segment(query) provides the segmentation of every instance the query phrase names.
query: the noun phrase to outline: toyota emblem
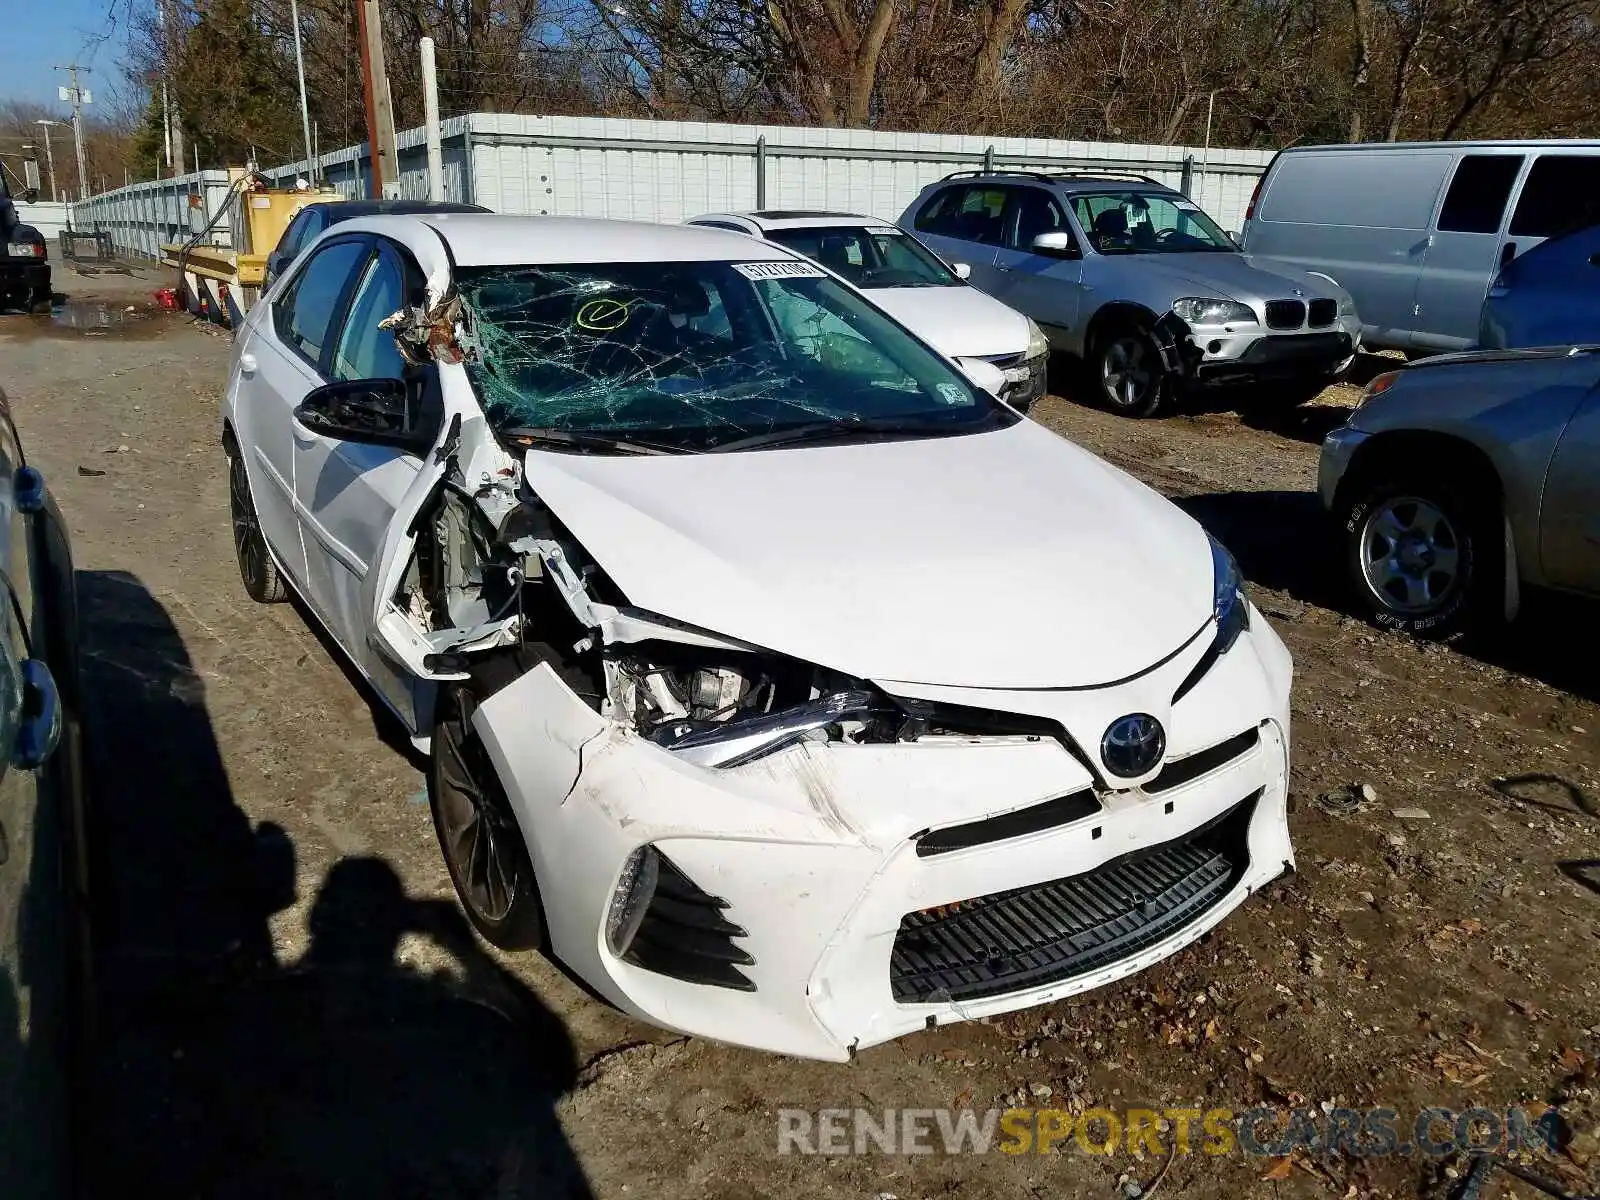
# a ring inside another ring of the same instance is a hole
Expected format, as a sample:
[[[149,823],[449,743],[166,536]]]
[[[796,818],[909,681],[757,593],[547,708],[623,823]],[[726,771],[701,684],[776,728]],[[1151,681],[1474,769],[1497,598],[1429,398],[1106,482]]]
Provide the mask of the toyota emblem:
[[[1159,721],[1149,714],[1137,713],[1120,717],[1109,726],[1102,739],[1101,754],[1106,767],[1112,774],[1122,778],[1134,778],[1148,773],[1160,762],[1165,750],[1165,733]]]

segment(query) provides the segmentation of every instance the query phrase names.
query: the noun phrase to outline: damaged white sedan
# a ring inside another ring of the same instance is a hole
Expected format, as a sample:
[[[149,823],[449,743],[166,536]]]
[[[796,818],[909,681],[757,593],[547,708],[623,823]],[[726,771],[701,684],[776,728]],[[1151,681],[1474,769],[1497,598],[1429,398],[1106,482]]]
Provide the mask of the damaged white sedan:
[[[461,902],[480,933],[502,947],[544,946],[619,1008],[676,1031],[828,1060],[926,1026],[1034,1006],[1124,977],[1188,945],[1292,862],[1286,816],[1291,664],[1286,649],[1245,597],[1233,559],[1191,519],[1147,487],[1013,411],[851,289],[779,246],[716,230],[549,218],[435,215],[352,220],[321,238],[251,313],[238,338],[224,408],[236,546],[247,591],[264,601],[295,591],[429,755],[434,823]]]

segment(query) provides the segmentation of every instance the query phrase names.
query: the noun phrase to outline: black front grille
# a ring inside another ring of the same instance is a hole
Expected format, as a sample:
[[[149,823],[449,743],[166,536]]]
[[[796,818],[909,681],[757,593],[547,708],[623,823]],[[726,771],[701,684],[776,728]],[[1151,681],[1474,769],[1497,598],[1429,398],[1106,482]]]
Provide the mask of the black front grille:
[[[622,957],[634,965],[689,982],[754,992],[755,984],[737,968],[755,964],[754,958],[733,940],[747,936],[746,931],[723,916],[728,902],[703,891],[663,854],[659,856],[658,877],[654,893],[636,934]]]
[[[1337,301],[1330,299],[1317,299],[1311,301],[1308,307],[1309,311],[1308,324],[1313,327],[1320,327],[1333,324],[1337,316]]]
[[[1056,827],[1099,812],[1102,808],[1091,790],[1085,790],[990,818],[930,831],[916,838],[916,855],[926,857],[1014,838]]]
[[[1173,934],[1209,910],[1233,889],[1248,867],[1248,824],[1260,794],[1259,790],[1219,818],[1177,840],[1117,858],[1091,872],[907,914],[896,935],[890,966],[892,996],[900,1004],[968,1000],[1036,987],[1091,972],[1128,957]]]
[[[1180,786],[1243,755],[1259,743],[1258,729],[1251,729],[1234,737],[1203,750],[1168,762],[1154,779],[1144,785],[1145,792],[1158,793]]]
[[[1024,361],[1024,354],[1019,352],[1010,354],[985,356],[984,360],[1002,370],[1008,370],[1022,365]]]
[[[1276,300],[1267,302],[1265,306],[1267,325],[1275,329],[1298,329],[1304,324],[1306,317],[1306,306],[1301,300]]]

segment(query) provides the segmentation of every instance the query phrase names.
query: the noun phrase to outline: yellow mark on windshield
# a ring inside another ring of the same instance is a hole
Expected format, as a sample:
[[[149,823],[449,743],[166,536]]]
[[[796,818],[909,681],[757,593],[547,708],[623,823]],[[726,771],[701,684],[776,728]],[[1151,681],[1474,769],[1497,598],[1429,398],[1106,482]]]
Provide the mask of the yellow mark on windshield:
[[[616,330],[626,323],[630,309],[629,303],[608,298],[602,298],[589,301],[579,308],[575,317],[575,322],[580,328],[598,332],[607,332]]]

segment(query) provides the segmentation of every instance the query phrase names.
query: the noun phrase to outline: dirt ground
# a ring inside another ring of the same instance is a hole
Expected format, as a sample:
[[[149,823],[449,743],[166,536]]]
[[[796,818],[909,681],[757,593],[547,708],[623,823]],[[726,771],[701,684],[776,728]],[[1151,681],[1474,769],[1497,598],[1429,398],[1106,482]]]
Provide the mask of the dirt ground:
[[[1503,644],[1466,651],[1379,632],[1350,615],[1313,493],[1318,440],[1355,398],[1347,387],[1270,421],[1217,411],[1132,423],[1052,397],[1034,415],[1169,494],[1234,548],[1258,603],[1295,654],[1293,829],[1300,870],[1247,903],[1210,936],[1149,972],[1070,1002],[907,1037],[842,1066],[800,1062],[672,1036],[617,1014],[540,956],[498,956],[473,939],[457,911],[435,841],[418,766],[294,605],[252,605],[237,580],[217,428],[229,336],[149,308],[150,291],[168,281],[148,269],[125,278],[57,276],[80,315],[73,326],[41,317],[0,317],[0,369],[31,461],[43,470],[71,527],[77,562],[99,830],[104,1004],[92,1165],[101,1194],[136,1178],[152,1196],[898,1197],[1132,1196],[1159,1176],[1162,1194],[1208,1197],[1443,1195],[1456,1161],[1175,1156],[1088,1155],[1070,1141],[1053,1154],[780,1156],[776,1110],[1049,1107],[1391,1106],[1405,1128],[1420,1108],[1558,1104],[1573,1132],[1566,1155],[1539,1163],[1576,1193],[1600,1189],[1600,1107],[1593,1062],[1600,1045],[1600,668],[1593,608],[1540,599]],[[1536,1194],[1498,1175],[1484,1196]],[[1353,783],[1374,794],[1339,802]]]

